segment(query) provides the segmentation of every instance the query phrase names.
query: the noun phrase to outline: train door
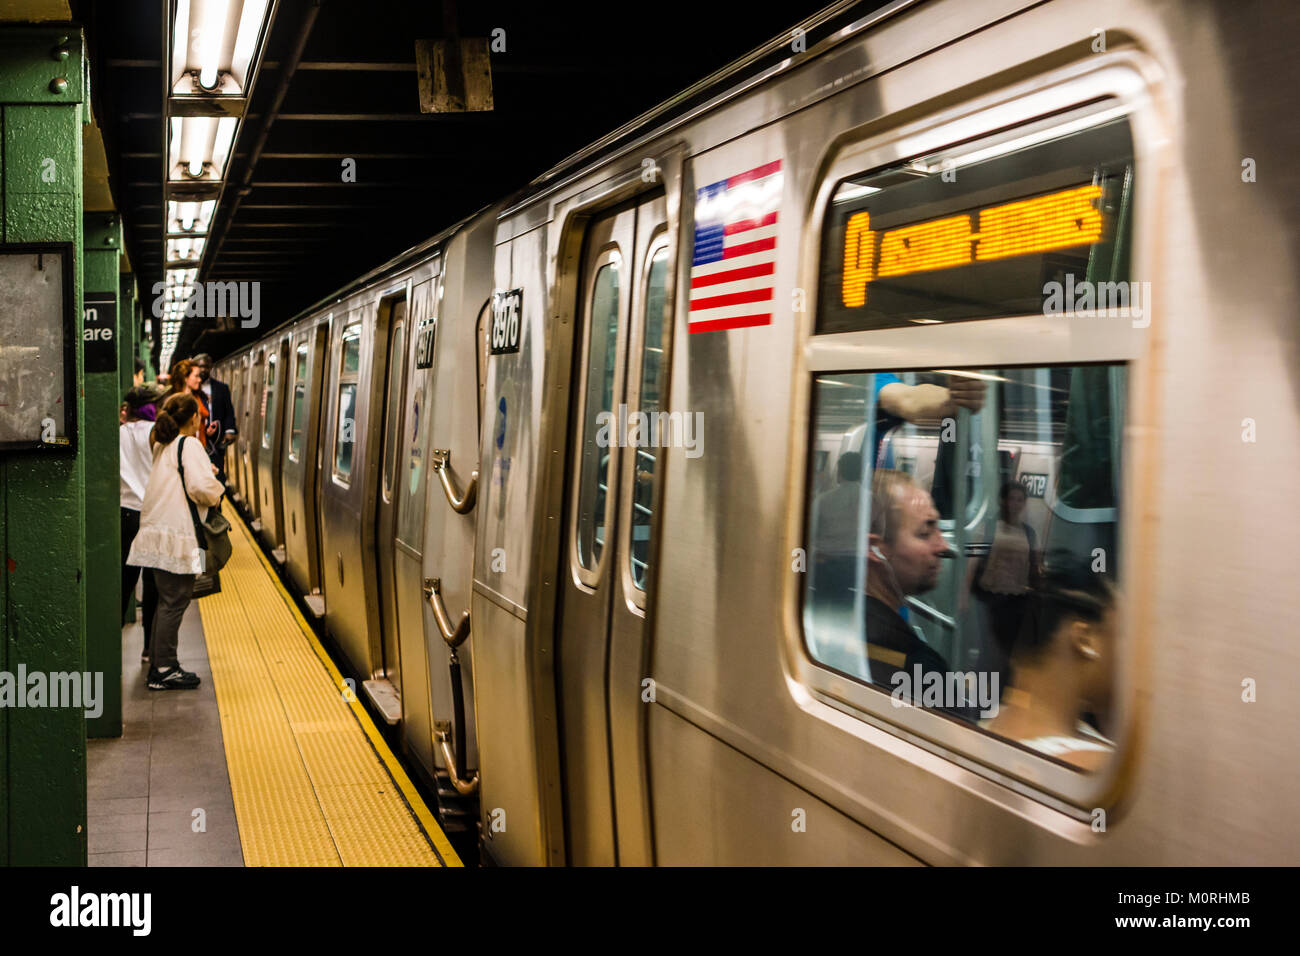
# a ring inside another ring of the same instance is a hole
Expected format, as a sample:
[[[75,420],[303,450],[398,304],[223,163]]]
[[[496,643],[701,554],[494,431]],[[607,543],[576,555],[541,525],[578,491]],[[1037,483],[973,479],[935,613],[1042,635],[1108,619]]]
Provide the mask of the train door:
[[[566,491],[568,505],[557,640],[562,772],[568,861],[579,866],[651,862],[644,787],[641,688],[645,654],[646,572],[649,566],[650,523],[655,456],[643,427],[630,442],[639,399],[657,403],[662,350],[662,343],[668,255],[665,200],[660,195],[594,219],[588,231],[583,252],[579,307],[582,336],[574,372],[570,423],[571,451]],[[650,336],[658,345],[647,345],[647,306],[652,296],[658,305]],[[649,389],[642,385],[644,344],[656,382]],[[662,289],[648,295],[652,274]]]
[[[311,545],[311,558],[315,568],[314,587],[318,589],[320,616],[325,614],[326,593],[325,578],[327,567],[325,562],[324,485],[327,480],[326,456],[332,447],[329,414],[331,349],[333,340],[333,313],[317,326],[317,344],[319,355],[313,367],[312,391],[318,404],[314,431],[315,469],[306,486],[311,490],[309,507],[314,529]]]
[[[273,554],[278,563],[283,564],[285,559],[284,539],[283,470],[283,451],[284,411],[289,350],[289,338],[285,337],[267,347],[263,376],[262,414],[258,444],[261,531],[263,540],[273,549]]]
[[[261,513],[260,499],[261,483],[259,472],[259,452],[262,422],[263,376],[265,348],[258,348],[250,356],[249,376],[250,380],[248,405],[245,414],[246,421],[244,451],[246,472],[249,478],[249,489],[246,498],[250,511],[250,519],[255,532],[260,532],[261,524],[259,517]]]
[[[400,719],[401,674],[399,644],[399,622],[397,610],[395,545],[398,507],[397,482],[397,462],[403,436],[402,428],[407,330],[407,298],[404,292],[381,302],[379,329],[387,327],[387,349],[383,367],[385,373],[382,442],[380,463],[381,477],[376,513],[375,539],[378,563],[382,663],[377,678],[386,679],[392,688],[367,686],[373,696],[395,694],[397,699],[375,700],[392,723]],[[386,311],[387,323],[382,320]]]

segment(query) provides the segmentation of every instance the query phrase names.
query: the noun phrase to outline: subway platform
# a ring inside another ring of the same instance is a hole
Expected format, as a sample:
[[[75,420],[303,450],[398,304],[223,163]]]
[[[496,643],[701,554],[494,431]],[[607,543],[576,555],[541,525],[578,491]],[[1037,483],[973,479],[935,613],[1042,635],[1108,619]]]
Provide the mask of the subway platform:
[[[234,555],[221,573],[222,592],[191,602],[181,629],[181,662],[203,679],[196,691],[147,691],[139,622],[122,628],[123,736],[88,742],[88,863],[94,866],[461,866],[460,861],[426,804],[292,602],[234,509],[226,504]]]

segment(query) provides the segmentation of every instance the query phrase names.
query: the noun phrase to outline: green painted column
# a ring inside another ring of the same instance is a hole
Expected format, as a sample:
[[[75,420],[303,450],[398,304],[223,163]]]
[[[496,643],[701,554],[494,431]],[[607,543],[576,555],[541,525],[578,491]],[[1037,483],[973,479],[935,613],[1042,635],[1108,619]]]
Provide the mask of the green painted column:
[[[84,326],[82,354],[85,429],[82,444],[85,466],[85,524],[86,643],[88,671],[103,675],[102,714],[86,719],[89,738],[122,736],[121,664],[119,414],[123,393],[119,373],[121,316],[119,268],[123,233],[115,213],[93,212],[84,214]]]
[[[0,452],[0,539],[4,547],[3,601],[0,605],[0,667],[7,672],[69,673],[86,670],[84,558],[84,401],[76,400],[77,444],[74,451]],[[0,171],[4,180],[0,203],[0,238],[6,243],[58,241],[73,244],[74,336],[81,340],[82,159],[81,126],[86,119],[84,42],[79,28],[0,25]],[[12,865],[84,865],[86,861],[86,719],[83,709],[5,707],[0,712],[0,861]]]

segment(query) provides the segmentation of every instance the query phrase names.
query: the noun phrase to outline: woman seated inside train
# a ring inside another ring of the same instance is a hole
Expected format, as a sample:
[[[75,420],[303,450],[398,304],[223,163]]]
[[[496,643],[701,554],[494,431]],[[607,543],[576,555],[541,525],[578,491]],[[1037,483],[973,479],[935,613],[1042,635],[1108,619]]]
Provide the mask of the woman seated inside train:
[[[1005,689],[997,714],[982,724],[982,728],[1083,770],[1092,771],[1102,767],[1113,748],[1113,743],[1085,719],[1109,713],[1113,674],[1117,599],[1106,576],[1092,572],[1086,562],[1075,559],[1047,571],[1017,638],[1012,659],[1016,685]]]

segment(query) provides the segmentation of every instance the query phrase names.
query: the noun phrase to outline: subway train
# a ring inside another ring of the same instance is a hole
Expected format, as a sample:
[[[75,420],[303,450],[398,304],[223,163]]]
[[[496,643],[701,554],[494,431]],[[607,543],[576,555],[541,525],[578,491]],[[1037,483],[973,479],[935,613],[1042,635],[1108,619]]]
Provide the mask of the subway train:
[[[903,0],[831,7],[219,362],[214,375],[233,386],[240,433],[227,451],[230,493],[426,778],[440,782],[444,813],[475,819],[484,858],[503,865],[1300,863],[1300,771],[1290,738],[1300,720],[1297,11],[1286,4]],[[981,674],[1004,682],[979,714],[946,704],[952,689],[978,702]],[[930,700],[923,655],[960,677]],[[899,674],[927,684],[926,695],[896,693]]]

